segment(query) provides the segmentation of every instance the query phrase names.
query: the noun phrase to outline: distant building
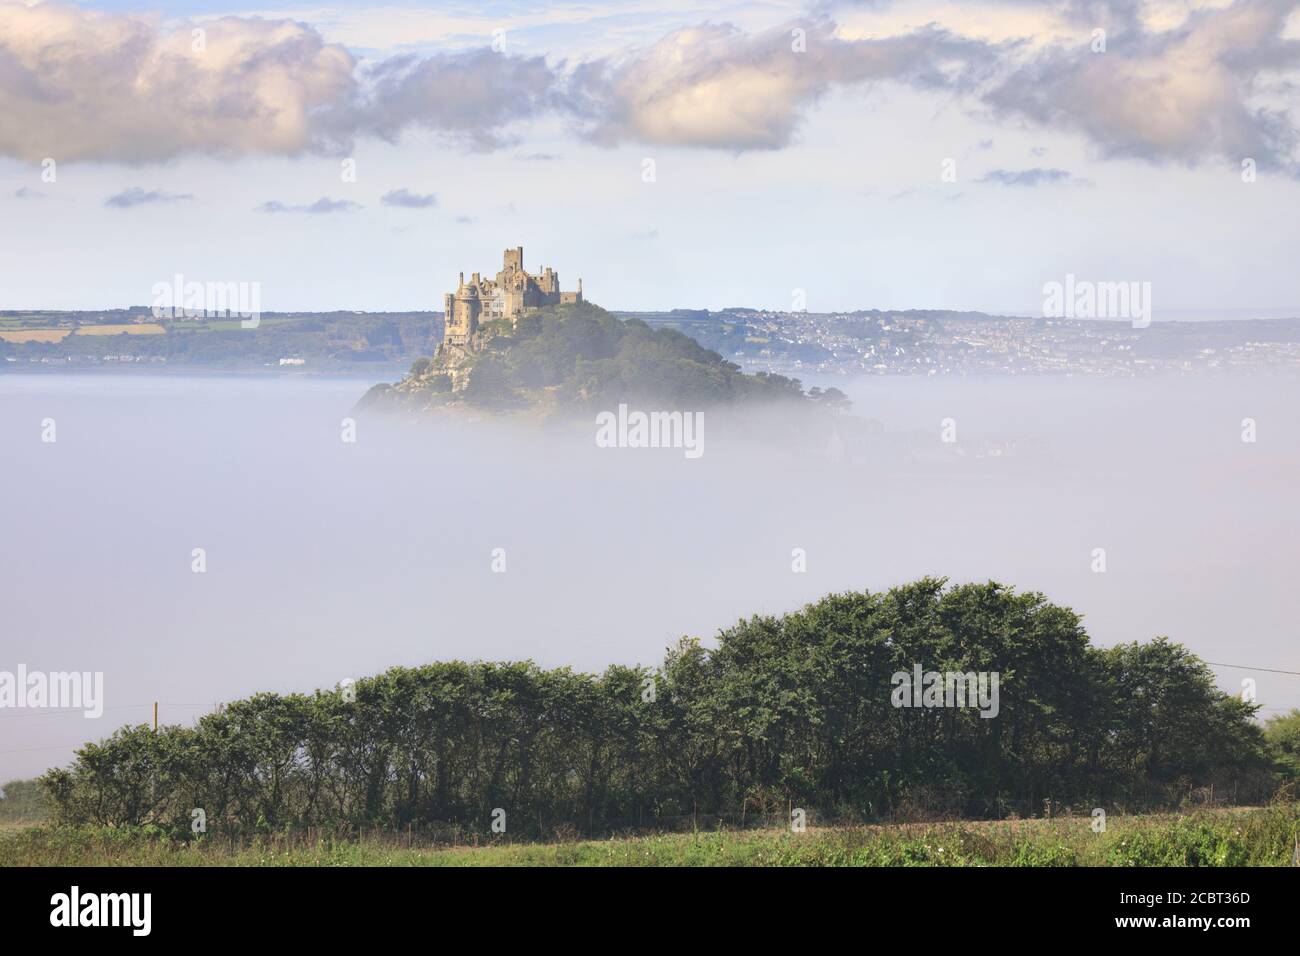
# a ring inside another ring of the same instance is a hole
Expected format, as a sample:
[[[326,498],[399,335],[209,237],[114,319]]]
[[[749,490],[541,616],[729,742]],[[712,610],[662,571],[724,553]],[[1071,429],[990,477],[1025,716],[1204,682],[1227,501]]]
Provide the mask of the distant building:
[[[494,279],[482,278],[479,273],[473,273],[468,283],[462,271],[456,292],[446,293],[444,297],[445,327],[443,345],[464,348],[471,347],[476,333],[483,322],[504,318],[514,324],[531,309],[558,304],[575,304],[583,301],[581,278],[576,291],[562,293],[558,273],[547,266],[537,275],[528,273],[523,267],[523,246],[505,250],[503,268]]]

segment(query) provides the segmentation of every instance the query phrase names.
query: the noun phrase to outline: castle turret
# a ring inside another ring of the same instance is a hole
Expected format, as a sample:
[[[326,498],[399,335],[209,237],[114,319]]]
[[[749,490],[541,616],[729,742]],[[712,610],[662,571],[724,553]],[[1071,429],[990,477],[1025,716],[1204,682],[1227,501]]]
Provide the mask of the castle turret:
[[[457,291],[444,296],[445,318],[444,344],[469,348],[475,338],[480,322],[504,318],[515,324],[528,311],[550,305],[582,302],[582,283],[579,279],[577,292],[561,292],[559,272],[548,266],[535,276],[524,270],[522,245],[503,251],[503,267],[494,280],[482,278],[479,272],[472,273],[467,285],[464,272],[460,272]]]

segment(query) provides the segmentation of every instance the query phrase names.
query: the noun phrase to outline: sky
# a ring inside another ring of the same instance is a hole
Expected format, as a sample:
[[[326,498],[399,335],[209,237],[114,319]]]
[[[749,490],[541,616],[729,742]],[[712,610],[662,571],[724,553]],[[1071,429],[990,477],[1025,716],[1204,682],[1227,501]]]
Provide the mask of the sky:
[[[0,309],[147,306],[153,285],[173,279],[258,282],[263,310],[436,310],[459,272],[497,272],[503,248],[524,245],[526,267],[554,266],[567,290],[581,277],[588,298],[611,309],[754,307],[815,310],[942,308],[1038,313],[1048,281],[1150,281],[1155,317],[1299,313],[1300,181],[1300,0],[1004,0],[1000,2],[700,2],[468,3],[44,2],[0,1]]]

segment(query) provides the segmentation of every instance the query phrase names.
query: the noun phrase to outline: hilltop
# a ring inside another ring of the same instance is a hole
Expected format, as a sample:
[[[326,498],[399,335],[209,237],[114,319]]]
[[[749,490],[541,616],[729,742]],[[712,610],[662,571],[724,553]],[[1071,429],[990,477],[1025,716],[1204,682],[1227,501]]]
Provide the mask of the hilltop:
[[[589,301],[549,305],[531,310],[516,321],[497,319],[478,324],[473,350],[444,344],[432,358],[417,359],[407,376],[395,385],[377,385],[366,394],[363,406],[421,410],[459,406],[502,411],[579,412],[613,407],[622,401],[672,408],[694,408],[775,401],[843,408],[849,403],[837,389],[804,391],[798,380],[768,373],[746,374],[737,365],[673,328],[654,329],[639,319],[622,320]]]

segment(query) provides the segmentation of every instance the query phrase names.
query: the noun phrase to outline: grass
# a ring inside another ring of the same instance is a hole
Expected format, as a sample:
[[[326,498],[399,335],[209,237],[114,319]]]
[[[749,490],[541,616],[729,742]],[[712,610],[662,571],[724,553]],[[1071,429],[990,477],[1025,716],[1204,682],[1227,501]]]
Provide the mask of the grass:
[[[8,342],[20,344],[27,342],[59,342],[71,333],[71,329],[20,329],[18,330],[0,330],[0,339]]]
[[[263,837],[250,844],[232,847],[228,841],[206,837],[188,843],[139,832],[38,827],[0,828],[0,865],[436,866],[1281,866],[1293,864],[1300,838],[1300,802],[1258,808],[1110,818],[1106,832],[1094,833],[1087,818],[816,828],[803,833],[767,829],[655,835],[553,843],[510,843],[501,838],[480,847],[406,847],[404,834],[347,839],[298,833]]]
[[[123,334],[136,335],[162,334],[166,331],[161,325],[154,323],[131,323],[123,324],[86,325],[77,328],[76,334],[86,336]]]

